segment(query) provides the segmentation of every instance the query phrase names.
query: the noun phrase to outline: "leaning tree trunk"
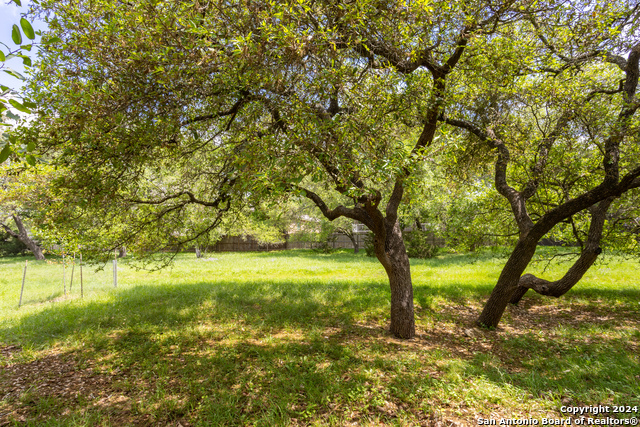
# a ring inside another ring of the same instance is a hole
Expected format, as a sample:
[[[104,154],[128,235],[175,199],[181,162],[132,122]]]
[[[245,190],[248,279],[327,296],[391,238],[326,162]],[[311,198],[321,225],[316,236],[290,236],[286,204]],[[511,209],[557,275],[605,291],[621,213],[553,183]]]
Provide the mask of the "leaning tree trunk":
[[[387,228],[385,237],[374,234],[375,254],[384,267],[389,278],[391,294],[391,319],[390,332],[398,338],[409,339],[415,337],[415,326],[413,300],[413,292],[410,269],[409,258],[405,248],[399,224],[397,220],[393,226]]]
[[[478,323],[487,327],[497,327],[503,313],[509,302],[516,303],[521,299],[528,289],[532,289],[541,294],[558,297],[569,291],[582,277],[591,266],[602,251],[599,245],[607,211],[614,198],[610,197],[591,207],[590,212],[592,217],[586,245],[580,257],[563,278],[552,283],[529,274],[521,276],[534,255],[540,237],[533,237],[531,233],[520,239],[505,266],[491,295],[478,319]]]
[[[353,233],[349,235],[348,236],[352,242],[354,249],[354,254],[358,254],[359,252],[359,247],[357,239],[357,236],[354,234],[356,233]]]
[[[558,298],[568,292],[573,286],[579,282],[584,275],[594,263],[602,251],[600,244],[607,211],[610,205],[613,201],[613,197],[604,200],[590,209],[591,221],[586,242],[581,252],[580,256],[563,277],[556,281],[550,281],[539,278],[531,274],[527,274],[521,277],[519,281],[518,287],[512,296],[510,302],[516,305],[526,293],[529,288],[542,295],[554,297]]]
[[[520,278],[535,253],[538,240],[526,237],[520,239],[504,267],[500,276],[477,322],[482,326],[493,328],[497,327],[504,311],[519,285]]]
[[[359,250],[359,244],[358,246],[357,236],[352,230],[348,230],[344,228],[338,228],[336,231],[341,234],[345,235],[346,237],[350,239],[354,248],[354,254],[358,254]]]
[[[45,258],[43,251],[36,241],[29,237],[26,229],[20,217],[14,214],[12,217],[18,229],[18,233],[16,233],[3,223],[2,226],[10,235],[19,240],[29,249],[37,260],[44,260]]]

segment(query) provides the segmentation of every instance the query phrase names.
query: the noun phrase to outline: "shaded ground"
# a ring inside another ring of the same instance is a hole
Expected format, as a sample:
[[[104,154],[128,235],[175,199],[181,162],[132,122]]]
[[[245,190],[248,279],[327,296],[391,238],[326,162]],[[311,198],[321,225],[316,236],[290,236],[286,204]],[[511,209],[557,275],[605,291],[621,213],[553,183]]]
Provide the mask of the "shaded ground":
[[[188,426],[215,422],[220,413],[229,412],[223,423],[239,425],[266,425],[267,418],[288,425],[382,425],[465,426],[478,425],[478,418],[539,417],[561,417],[553,403],[579,406],[597,403],[574,399],[570,375],[564,365],[546,373],[566,384],[566,394],[556,388],[535,387],[522,378],[548,366],[538,360],[545,357],[574,358],[583,353],[596,361],[606,361],[605,352],[640,354],[638,333],[622,340],[615,331],[638,328],[639,314],[576,304],[560,306],[541,304],[537,300],[525,299],[520,307],[510,307],[503,326],[496,331],[479,330],[472,325],[480,307],[453,303],[434,309],[417,307],[417,319],[426,319],[416,339],[402,342],[388,335],[378,322],[358,322],[342,327],[328,326],[311,332],[297,330],[247,331],[246,337],[227,336],[213,325],[200,325],[199,333],[182,341],[173,339],[156,348],[159,354],[119,354],[135,352],[136,343],[159,340],[158,335],[117,329],[106,338],[106,348],[46,349],[30,353],[15,345],[0,346],[0,426],[29,424],[76,425],[157,425]],[[495,386],[518,387],[519,402],[533,402],[528,409],[508,405],[509,395],[492,403],[490,397],[467,400],[464,382],[474,382],[476,377]],[[340,382],[345,396],[334,399],[329,395],[317,400],[318,390],[304,390],[327,382]],[[605,372],[592,371],[593,387],[602,387],[618,367]],[[640,382],[640,369],[622,373]],[[612,333],[574,333],[600,327]],[[580,371],[578,381],[589,381]],[[452,395],[445,390],[458,389]]]

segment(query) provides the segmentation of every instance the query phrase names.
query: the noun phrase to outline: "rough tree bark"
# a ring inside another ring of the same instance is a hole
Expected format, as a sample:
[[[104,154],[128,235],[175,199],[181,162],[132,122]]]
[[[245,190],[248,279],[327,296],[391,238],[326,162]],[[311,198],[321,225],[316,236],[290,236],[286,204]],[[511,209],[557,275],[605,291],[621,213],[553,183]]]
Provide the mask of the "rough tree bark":
[[[25,227],[20,217],[14,214],[13,213],[12,217],[18,229],[18,234],[9,227],[3,223],[1,224],[5,231],[13,237],[21,241],[32,253],[37,260],[44,260],[45,258],[43,251],[39,244],[29,236]]]
[[[390,329],[393,334],[402,338],[412,338],[415,334],[415,328],[412,284],[409,260],[404,244],[400,224],[396,221],[392,224],[388,224],[385,236],[374,235],[374,245],[376,256],[384,267],[389,279],[391,294],[391,320]]]

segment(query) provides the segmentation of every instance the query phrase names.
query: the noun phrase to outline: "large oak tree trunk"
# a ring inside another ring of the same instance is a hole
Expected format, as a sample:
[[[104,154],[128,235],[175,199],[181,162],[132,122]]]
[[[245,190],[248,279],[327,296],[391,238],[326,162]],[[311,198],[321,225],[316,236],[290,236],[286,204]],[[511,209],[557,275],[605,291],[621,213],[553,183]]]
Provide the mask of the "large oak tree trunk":
[[[375,251],[378,259],[384,267],[389,278],[391,294],[391,321],[390,332],[398,338],[409,339],[415,337],[415,327],[412,284],[409,260],[404,244],[401,230],[397,220],[394,225],[388,228],[385,238],[375,234]]]
[[[503,313],[517,288],[519,284],[520,278],[535,253],[537,244],[537,240],[529,238],[525,238],[519,240],[509,258],[478,320],[479,325],[495,328],[498,325]]]
[[[520,239],[505,266],[492,293],[483,310],[478,320],[481,325],[488,327],[497,327],[501,317],[508,303],[518,303],[528,289],[532,289],[541,294],[556,297],[563,295],[567,292],[583,277],[602,251],[599,246],[607,211],[615,197],[610,197],[589,208],[591,219],[587,242],[579,258],[561,279],[553,282],[538,278],[531,274],[522,275],[533,256],[541,236],[534,236],[530,232]]]
[[[38,244],[38,243],[29,236],[25,227],[20,217],[14,214],[12,217],[18,229],[18,233],[15,232],[10,228],[4,224],[2,224],[3,227],[10,235],[19,240],[29,249],[37,260],[44,260],[45,258],[42,248]]]

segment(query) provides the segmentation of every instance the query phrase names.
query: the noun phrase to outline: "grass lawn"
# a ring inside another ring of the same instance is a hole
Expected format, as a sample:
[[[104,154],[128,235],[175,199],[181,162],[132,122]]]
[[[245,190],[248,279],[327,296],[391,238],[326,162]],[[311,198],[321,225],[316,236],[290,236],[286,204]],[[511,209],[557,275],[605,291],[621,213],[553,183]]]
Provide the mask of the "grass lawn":
[[[632,412],[604,414],[616,418],[638,417],[640,400],[640,264],[609,257],[606,263],[597,264],[574,290],[557,300],[528,293],[518,307],[509,307],[499,328],[492,332],[472,327],[505,261],[488,256],[444,255],[432,260],[412,260],[418,337],[407,341],[394,339],[386,330],[390,308],[388,283],[383,268],[376,260],[344,251],[325,255],[305,250],[267,253],[225,253],[198,260],[191,254],[180,255],[172,268],[153,273],[131,269],[125,260],[118,263],[118,289],[113,289],[111,264],[99,272],[83,267],[84,299],[80,298],[78,267],[69,293],[70,268],[66,270],[67,296],[63,292],[61,260],[29,262],[22,308],[17,308],[25,258],[0,258],[0,425],[66,426],[131,425],[165,426],[280,425],[478,425],[478,419],[524,418],[567,418],[573,415],[560,413],[561,406],[629,405]],[[543,277],[556,278],[569,264],[553,264]],[[532,272],[540,273],[543,265],[534,265]]]

